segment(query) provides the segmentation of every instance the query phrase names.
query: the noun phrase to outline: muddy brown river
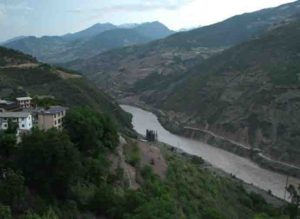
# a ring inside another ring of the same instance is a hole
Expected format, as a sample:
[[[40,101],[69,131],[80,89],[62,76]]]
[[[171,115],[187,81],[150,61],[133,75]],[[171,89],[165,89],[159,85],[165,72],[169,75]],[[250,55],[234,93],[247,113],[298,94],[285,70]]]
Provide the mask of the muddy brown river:
[[[157,117],[152,113],[133,106],[121,105],[122,108],[133,116],[132,123],[135,131],[145,136],[146,129],[149,129],[157,131],[159,141],[173,146],[180,149],[189,154],[201,157],[206,161],[215,167],[221,169],[226,172],[234,175],[245,182],[252,184],[266,191],[271,190],[274,195],[280,198],[284,198],[285,192],[285,185],[287,177],[286,176],[260,167],[256,164],[249,160],[226,151],[209,145],[196,140],[190,139],[173,134],[166,130],[159,122]],[[289,184],[300,185],[300,179],[289,177]]]

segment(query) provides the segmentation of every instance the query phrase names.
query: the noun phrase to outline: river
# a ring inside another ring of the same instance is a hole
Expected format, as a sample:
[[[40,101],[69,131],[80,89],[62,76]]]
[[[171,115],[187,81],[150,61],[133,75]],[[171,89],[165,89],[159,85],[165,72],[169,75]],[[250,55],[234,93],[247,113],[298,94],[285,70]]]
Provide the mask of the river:
[[[156,130],[158,134],[158,139],[159,141],[173,146],[180,149],[189,154],[201,157],[206,161],[215,167],[221,169],[226,172],[234,175],[245,182],[252,184],[266,191],[271,190],[274,195],[283,199],[285,192],[286,176],[269,170],[263,169],[253,162],[247,159],[199,141],[179,136],[171,133],[164,128],[162,126],[159,122],[157,117],[152,113],[133,106],[121,105],[122,109],[133,115],[132,123],[135,131],[145,136],[146,129]],[[289,184],[300,185],[300,179],[289,177]]]

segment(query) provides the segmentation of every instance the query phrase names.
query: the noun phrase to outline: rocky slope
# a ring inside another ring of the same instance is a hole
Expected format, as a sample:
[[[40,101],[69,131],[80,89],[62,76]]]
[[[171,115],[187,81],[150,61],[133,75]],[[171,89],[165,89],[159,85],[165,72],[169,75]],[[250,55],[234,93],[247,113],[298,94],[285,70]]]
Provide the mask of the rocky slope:
[[[173,32],[159,22],[154,22],[150,23],[144,23],[131,28],[123,28],[110,24],[97,24],[85,30],[73,34],[69,34],[62,36],[45,36],[40,38],[34,37],[25,37],[7,42],[3,46],[24,52],[38,58],[39,60],[50,63],[58,63],[70,61],[81,58],[88,58],[106,51],[108,50],[125,46],[140,44],[163,38],[172,34]]]
[[[261,149],[263,153],[275,159],[300,165],[299,130],[300,119],[299,115],[300,105],[300,82],[299,78],[300,68],[299,62],[300,52],[300,20],[288,25],[275,29],[262,37],[242,44],[226,51],[190,69],[186,77],[168,89],[155,90],[150,94],[142,97],[147,103],[161,108],[166,111],[179,113],[185,120],[185,125],[206,129],[253,147]]]

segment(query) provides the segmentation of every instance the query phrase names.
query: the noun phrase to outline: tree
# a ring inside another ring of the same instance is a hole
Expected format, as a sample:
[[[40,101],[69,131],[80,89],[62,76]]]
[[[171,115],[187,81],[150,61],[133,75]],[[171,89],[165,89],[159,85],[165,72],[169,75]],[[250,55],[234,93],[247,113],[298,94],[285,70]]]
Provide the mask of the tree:
[[[54,129],[45,132],[34,129],[30,135],[24,136],[18,156],[18,162],[20,169],[22,169],[27,183],[30,188],[36,191],[41,195],[46,196],[54,196],[58,198],[65,198],[70,184],[76,177],[80,166],[80,158],[79,153],[70,140],[68,136],[64,133]]]
[[[10,207],[6,206],[0,205],[0,218],[7,219],[13,219],[11,212],[11,211]]]
[[[113,123],[110,118],[104,115],[97,112],[93,111],[88,108],[78,108],[71,110],[67,113],[64,124],[67,131],[73,143],[75,143],[82,152],[91,152],[99,150],[102,147],[112,149],[116,147],[118,143],[118,134],[116,129]]]
[[[18,128],[18,124],[12,121],[12,119],[9,119],[8,122],[8,127],[6,131],[5,132],[5,133],[10,134],[16,134]]]
[[[38,215],[34,213],[29,213],[31,212],[27,213],[27,215],[23,218],[26,219],[57,219],[59,218],[56,214],[52,209],[51,207],[50,209],[41,216]]]
[[[298,214],[298,209],[300,205],[300,186],[299,184],[298,189],[293,186],[294,185],[289,185],[286,189],[289,194],[290,194],[291,201],[292,207],[291,205],[289,209],[290,213],[290,218],[293,219],[297,218]]]
[[[7,130],[0,132],[0,145],[1,145],[0,149],[0,153],[3,157],[7,158],[11,156],[14,151],[16,147],[17,141],[16,132],[17,134],[17,124],[15,123],[10,119],[8,121],[8,126]]]
[[[25,179],[24,178],[21,174],[11,169],[2,169],[2,171],[0,181],[0,202],[6,205],[13,207],[14,209],[19,208],[24,198],[25,194],[26,188],[24,184]]]
[[[16,148],[17,139],[16,138],[16,134],[12,134],[4,132],[0,132],[0,146],[1,144],[0,151],[0,155],[1,153],[2,157],[7,158],[11,156],[15,150]]]

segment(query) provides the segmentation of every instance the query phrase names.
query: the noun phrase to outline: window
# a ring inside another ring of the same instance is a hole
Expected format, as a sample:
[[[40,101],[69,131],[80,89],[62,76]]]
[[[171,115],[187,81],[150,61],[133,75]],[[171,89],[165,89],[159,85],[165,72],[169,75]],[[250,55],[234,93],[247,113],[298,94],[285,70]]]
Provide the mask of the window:
[[[25,128],[25,126],[26,125],[22,124],[22,128]]]

